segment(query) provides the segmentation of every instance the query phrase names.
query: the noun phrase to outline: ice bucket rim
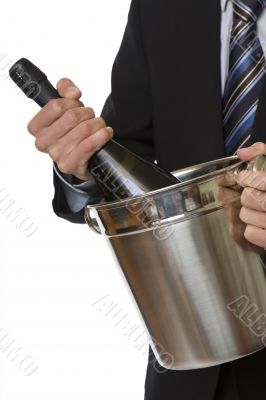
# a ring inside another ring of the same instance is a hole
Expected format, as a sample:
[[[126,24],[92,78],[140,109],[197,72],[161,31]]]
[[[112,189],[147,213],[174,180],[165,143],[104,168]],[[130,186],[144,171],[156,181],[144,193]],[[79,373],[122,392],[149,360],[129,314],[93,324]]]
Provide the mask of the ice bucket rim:
[[[186,173],[202,170],[213,166],[218,164],[235,162],[233,164],[210,172],[182,182],[149,192],[142,195],[134,196],[130,198],[122,199],[109,202],[104,202],[92,204],[87,204],[84,210],[97,210],[115,208],[120,208],[126,206],[130,203],[134,203],[143,199],[163,193],[181,188],[197,182],[210,179],[227,171],[236,170],[247,162],[240,160],[238,156],[230,156],[202,163],[197,164],[177,170],[170,172],[178,178]]]

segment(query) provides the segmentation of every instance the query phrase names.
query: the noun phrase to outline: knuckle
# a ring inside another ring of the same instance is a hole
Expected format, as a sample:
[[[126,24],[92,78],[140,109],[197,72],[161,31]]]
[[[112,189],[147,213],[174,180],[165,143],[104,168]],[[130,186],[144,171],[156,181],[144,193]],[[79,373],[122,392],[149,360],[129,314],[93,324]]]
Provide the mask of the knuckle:
[[[35,130],[34,123],[32,119],[28,124],[27,127],[28,132],[32,134],[36,133]]]
[[[59,160],[59,163],[58,161],[57,165],[60,171],[66,174],[70,174],[72,173],[72,169],[70,164],[65,160]]]
[[[51,112],[55,113],[56,114],[61,114],[63,111],[64,110],[63,103],[60,99],[53,99],[48,102],[47,106]]]
[[[99,122],[99,126],[100,124],[102,128],[106,127],[106,122],[102,117],[98,117],[97,119]]]
[[[97,117],[99,118],[93,118],[86,121],[86,123],[89,127],[91,131],[95,133],[100,130],[104,129],[106,126],[102,119],[103,118]]]
[[[49,155],[54,162],[58,163],[60,160],[60,151],[55,147],[51,148],[49,150]]]
[[[36,138],[35,142],[35,146],[37,150],[41,152],[45,152],[46,150],[46,145],[42,139],[43,138]]]
[[[105,125],[106,127],[106,122],[104,118],[102,117],[98,117],[99,121],[101,121],[104,127]]]
[[[90,135],[91,131],[90,127],[86,122],[82,122],[77,126],[79,134],[83,137],[89,135]]]
[[[60,86],[64,86],[68,84],[69,83],[69,79],[65,77],[63,77],[59,79],[56,86],[57,86],[58,90],[59,89],[62,87]]]
[[[89,138],[84,142],[83,151],[84,155],[86,153],[93,153],[97,150],[97,146],[94,140],[91,139],[93,138]]]
[[[109,141],[112,137],[113,136],[113,132],[110,128],[106,127],[101,130],[102,134],[103,132],[102,139],[102,144],[104,144]]]
[[[80,116],[79,109],[77,108],[72,108],[74,109],[67,110],[65,113],[65,117],[70,124],[77,124],[79,121]]]
[[[95,118],[95,114],[94,110],[90,107],[86,108],[88,109],[88,113],[90,117],[91,118]]]

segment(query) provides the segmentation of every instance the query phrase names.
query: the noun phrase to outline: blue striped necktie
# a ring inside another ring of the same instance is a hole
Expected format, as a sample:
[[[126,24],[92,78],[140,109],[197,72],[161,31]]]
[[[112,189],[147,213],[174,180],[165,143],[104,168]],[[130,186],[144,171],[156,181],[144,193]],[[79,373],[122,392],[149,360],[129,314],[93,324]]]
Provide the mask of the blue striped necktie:
[[[263,82],[266,71],[266,63],[263,49],[257,34],[257,20],[266,6],[266,0],[233,0],[233,23],[230,44],[230,51],[229,72],[223,96],[223,115],[225,142],[225,151],[226,155],[232,155],[241,144],[251,135]]]

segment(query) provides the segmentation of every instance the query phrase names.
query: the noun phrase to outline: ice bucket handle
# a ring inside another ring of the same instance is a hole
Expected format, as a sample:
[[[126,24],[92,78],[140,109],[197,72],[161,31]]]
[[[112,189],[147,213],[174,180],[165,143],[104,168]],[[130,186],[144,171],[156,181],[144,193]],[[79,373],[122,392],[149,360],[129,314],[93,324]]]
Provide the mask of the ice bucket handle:
[[[245,170],[247,171],[258,172],[266,171],[266,157],[265,155],[262,155],[258,156],[253,160],[245,163],[239,167],[237,167],[234,171],[235,174],[237,174],[242,171]]]
[[[90,209],[86,209],[85,214],[85,220],[91,229],[95,232],[99,234],[101,234],[101,230],[97,221],[94,215],[92,210]]]

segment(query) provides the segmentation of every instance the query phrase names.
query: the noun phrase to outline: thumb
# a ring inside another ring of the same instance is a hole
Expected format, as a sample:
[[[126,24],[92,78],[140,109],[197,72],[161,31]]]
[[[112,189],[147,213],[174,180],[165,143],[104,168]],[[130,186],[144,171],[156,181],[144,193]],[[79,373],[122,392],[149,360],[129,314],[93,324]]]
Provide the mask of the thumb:
[[[255,142],[252,146],[245,148],[239,149],[237,152],[238,157],[242,160],[247,161],[248,161],[254,158],[259,155],[266,155],[266,146],[265,144],[261,142],[257,142],[256,144]]]
[[[78,100],[81,96],[82,94],[80,90],[73,82],[73,81],[67,78],[63,78],[59,80],[57,84],[57,89],[60,95],[60,96],[73,100]]]

